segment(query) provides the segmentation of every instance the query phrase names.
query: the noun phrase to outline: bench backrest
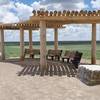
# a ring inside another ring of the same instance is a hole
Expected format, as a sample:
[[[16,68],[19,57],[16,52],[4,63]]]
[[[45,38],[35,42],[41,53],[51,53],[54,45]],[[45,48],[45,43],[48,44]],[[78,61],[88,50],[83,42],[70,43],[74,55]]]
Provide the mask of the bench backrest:
[[[40,54],[40,50],[38,49],[33,49],[31,53],[34,54]]]
[[[55,55],[54,54],[54,50],[49,49],[48,51],[48,55],[51,54]]]
[[[62,52],[62,50],[55,50],[55,55],[60,56],[61,56]]]
[[[31,49],[25,49],[25,54],[40,54],[40,50],[39,49],[35,49],[29,50]]]
[[[64,56],[71,58],[73,58],[75,55],[76,51],[72,51],[66,50]]]
[[[78,67],[78,66],[81,60],[83,53],[76,51],[75,55],[73,59],[71,61],[74,65],[77,69]]]
[[[53,50],[49,49],[48,51],[48,55],[54,55],[61,56],[62,52],[62,50]]]
[[[74,58],[76,53],[76,51],[70,51],[70,58]]]
[[[69,57],[70,57],[70,51],[68,50],[66,50],[64,54],[64,56]]]
[[[25,49],[24,53],[26,54],[30,54],[30,49]]]
[[[75,54],[74,60],[76,60],[80,62],[80,61],[82,57],[83,53],[77,51]]]

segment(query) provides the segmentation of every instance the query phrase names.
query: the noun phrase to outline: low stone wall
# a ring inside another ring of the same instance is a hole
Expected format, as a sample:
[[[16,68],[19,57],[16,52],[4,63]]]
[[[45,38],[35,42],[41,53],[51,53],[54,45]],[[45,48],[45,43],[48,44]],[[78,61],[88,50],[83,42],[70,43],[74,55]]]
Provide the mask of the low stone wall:
[[[81,81],[88,85],[93,85],[100,84],[100,66],[98,65],[80,65],[78,69],[77,76]]]

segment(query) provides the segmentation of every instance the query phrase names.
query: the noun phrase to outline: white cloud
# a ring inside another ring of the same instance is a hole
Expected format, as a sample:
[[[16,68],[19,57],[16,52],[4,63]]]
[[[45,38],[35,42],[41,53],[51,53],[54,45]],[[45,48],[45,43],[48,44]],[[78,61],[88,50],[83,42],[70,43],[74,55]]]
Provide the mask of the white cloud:
[[[18,22],[20,20],[25,20],[29,18],[29,17],[32,13],[33,8],[32,7],[27,5],[27,4],[16,2],[14,2],[10,1],[12,2],[7,3],[9,4],[1,5],[0,10],[0,21],[5,23],[10,22],[8,23],[12,22],[10,23],[14,22]]]
[[[92,8],[96,9],[100,9],[100,0],[91,0]]]
[[[27,4],[17,2],[16,4],[15,2],[15,10],[17,14],[17,15],[21,20],[24,19],[22,20],[29,19],[29,16],[31,16],[33,8],[32,7],[27,5]]]
[[[9,3],[9,0],[0,0],[0,5],[4,5]]]
[[[67,24],[69,25],[64,25],[67,27],[63,29],[59,29],[58,34],[58,40],[61,41],[76,41],[80,40],[83,41],[88,40],[86,41],[90,40],[91,42],[92,30],[92,25],[90,24]],[[54,38],[54,31],[52,30],[48,30],[47,33],[47,40],[52,40],[53,42]],[[98,23],[97,28],[97,40],[100,40],[100,26]]]
[[[41,8],[48,8],[44,5],[41,5],[39,0],[38,2],[36,1],[31,4],[31,5],[34,10],[39,10]]]
[[[18,16],[15,16],[17,15],[10,10],[14,8],[14,6],[12,2],[9,3],[4,5],[1,5],[0,10],[0,21],[4,23],[12,23],[10,22],[14,23],[12,22],[18,22],[19,20]]]
[[[79,10],[86,8],[88,8],[88,5],[87,5],[82,2],[80,2],[76,4],[76,6],[78,9]]]
[[[4,33],[5,33],[4,36],[5,41],[19,41],[20,40],[20,36],[19,31],[15,30],[5,30]]]
[[[32,10],[34,9],[45,8],[49,10],[59,10],[68,9],[73,10],[71,9],[78,10],[83,9],[87,7],[87,5],[85,5],[83,0],[62,0],[64,1],[60,0],[42,0],[40,1],[36,1],[34,2],[30,5],[25,4],[18,1],[17,2],[11,1],[8,3],[3,3],[3,5],[1,5],[0,10],[0,21],[5,23],[8,22],[18,22],[21,18],[21,20],[23,19],[24,20],[28,19],[31,14],[32,14]],[[79,24],[81,25],[66,25],[66,28],[64,29],[59,29],[59,41],[66,40],[64,41],[73,40],[91,40],[91,25],[83,25]],[[19,41],[19,31],[6,31],[5,34],[5,40],[8,41]],[[47,29],[47,40],[49,41],[53,41],[54,39],[54,33],[53,29],[49,29],[48,31]],[[33,31],[33,41],[37,41],[40,40],[40,35],[39,31]],[[99,31],[100,25],[98,29],[97,27],[97,39],[100,40],[100,31],[99,33],[100,29]],[[28,41],[28,31],[25,31],[25,40]]]
[[[76,40],[74,41],[80,40],[84,41],[85,40],[91,40],[91,25],[86,25],[88,24],[84,25],[80,24],[75,25],[77,24],[69,24],[71,25],[66,25],[66,28],[61,30],[60,32],[59,30],[59,40],[63,40],[62,39],[65,41],[69,41]]]
[[[78,9],[82,9],[87,6],[85,5],[83,0],[75,0],[77,1],[73,0],[69,0],[71,1],[67,0],[62,1],[60,0],[53,0],[55,1],[50,0],[46,0],[36,1],[34,2],[30,5],[28,5],[18,1],[14,2],[13,0],[8,2],[8,0],[3,0],[4,2],[6,1],[6,3],[3,3],[0,8],[0,19],[2,22],[6,22],[6,20],[8,20],[7,22],[17,22],[18,20],[19,19],[24,20],[28,19],[31,14],[32,14],[32,10],[35,9],[39,9],[44,7],[45,8],[51,10],[56,10],[71,9],[75,9],[73,10]],[[5,17],[5,13],[6,15],[8,17]]]
[[[18,22],[19,20],[19,18],[12,13],[10,12],[6,12],[4,17],[2,18],[2,22],[11,23]]]
[[[44,6],[44,8],[51,10],[66,10],[64,9],[73,10],[80,10],[86,8],[87,8],[87,6],[84,2],[84,0],[40,0],[42,1],[38,2],[40,5]]]

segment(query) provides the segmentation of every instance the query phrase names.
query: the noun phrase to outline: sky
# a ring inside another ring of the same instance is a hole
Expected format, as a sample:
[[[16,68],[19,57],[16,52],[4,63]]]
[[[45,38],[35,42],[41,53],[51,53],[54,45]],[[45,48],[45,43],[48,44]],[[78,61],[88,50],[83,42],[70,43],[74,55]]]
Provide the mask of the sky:
[[[60,11],[67,10],[79,10],[77,11],[84,10],[99,10],[100,8],[100,0],[0,0],[0,23],[12,23],[19,22],[21,20],[25,20],[29,19],[29,18],[32,14],[32,10],[39,10],[41,8],[45,8],[45,10],[62,10]],[[66,28],[57,30],[59,31],[58,39],[60,41],[86,41],[91,40],[91,24],[83,24],[85,25],[79,24],[69,24],[64,26],[66,26]],[[5,30],[5,41],[19,41],[19,31],[15,30],[17,31],[8,30],[10,31]],[[54,39],[54,29],[47,29],[47,41],[53,41]],[[39,31],[33,31],[33,41],[39,41],[40,39],[40,35]],[[100,42],[100,26],[98,23],[97,28],[97,40],[99,40]],[[25,31],[24,37],[25,39],[25,41],[29,41],[28,31]]]

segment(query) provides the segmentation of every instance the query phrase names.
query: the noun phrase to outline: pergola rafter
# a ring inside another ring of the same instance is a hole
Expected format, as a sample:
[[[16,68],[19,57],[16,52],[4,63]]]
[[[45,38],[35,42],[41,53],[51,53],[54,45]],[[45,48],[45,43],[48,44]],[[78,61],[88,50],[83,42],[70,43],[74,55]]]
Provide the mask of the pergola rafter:
[[[74,10],[70,11],[69,10],[57,11],[42,11],[44,10],[40,11],[42,10],[35,11],[37,10],[33,10],[32,14],[33,12],[33,16],[100,16],[100,10],[94,11],[80,10],[82,11],[72,11]]]
[[[24,23],[20,23],[8,24],[4,24],[0,25],[0,29],[11,30],[19,30],[20,28],[21,27],[26,30],[30,29],[35,30],[36,30],[40,28],[39,23],[35,24],[27,23],[22,22]],[[49,28],[65,28],[60,24],[54,24],[50,23],[52,24],[47,25],[49,24],[46,24],[46,27]]]

